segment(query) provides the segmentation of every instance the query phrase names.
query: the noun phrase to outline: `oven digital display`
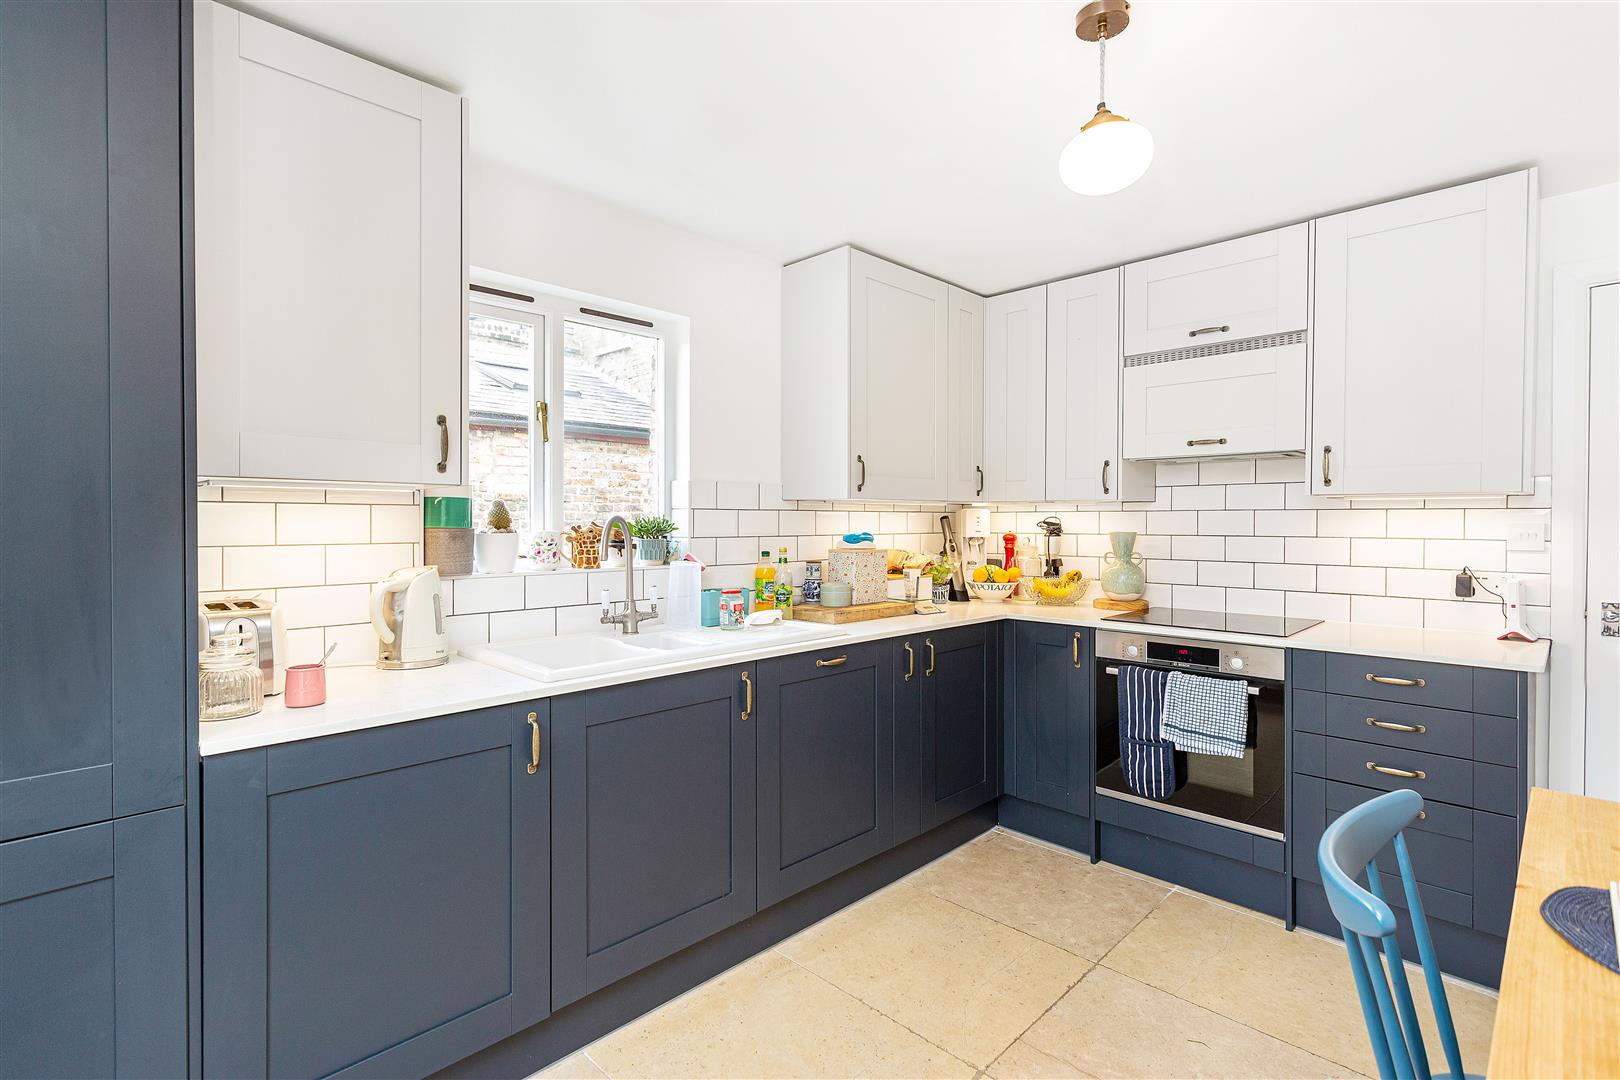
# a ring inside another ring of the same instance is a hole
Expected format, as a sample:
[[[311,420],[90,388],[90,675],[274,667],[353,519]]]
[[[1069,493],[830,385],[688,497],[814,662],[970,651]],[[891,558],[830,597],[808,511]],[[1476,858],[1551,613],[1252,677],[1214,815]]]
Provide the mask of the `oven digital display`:
[[[1147,641],[1147,659],[1156,661],[1195,665],[1216,668],[1220,668],[1220,654],[1218,648],[1196,647],[1178,644]]]

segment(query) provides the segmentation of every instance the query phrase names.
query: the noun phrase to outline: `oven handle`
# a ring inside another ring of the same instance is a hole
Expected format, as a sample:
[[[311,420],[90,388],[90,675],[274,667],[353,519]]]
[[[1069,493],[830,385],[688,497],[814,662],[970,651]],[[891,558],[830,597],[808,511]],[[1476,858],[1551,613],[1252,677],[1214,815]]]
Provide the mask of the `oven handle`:
[[[1259,696],[1262,689],[1251,684],[1247,686],[1247,691],[1250,696]],[[1117,676],[1121,673],[1117,667],[1104,667],[1104,674]]]

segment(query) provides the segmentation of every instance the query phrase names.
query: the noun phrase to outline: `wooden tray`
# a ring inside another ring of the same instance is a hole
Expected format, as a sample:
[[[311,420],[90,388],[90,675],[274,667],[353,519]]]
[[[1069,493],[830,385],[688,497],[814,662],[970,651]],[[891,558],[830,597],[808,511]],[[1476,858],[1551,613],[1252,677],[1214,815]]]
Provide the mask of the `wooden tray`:
[[[916,601],[885,600],[872,603],[839,608],[825,608],[818,604],[798,604],[791,609],[792,620],[829,624],[841,624],[861,622],[884,618],[915,614]]]
[[[1108,610],[1131,612],[1140,612],[1149,610],[1149,606],[1145,598],[1131,601],[1116,601],[1104,596],[1100,596],[1091,602],[1093,607]]]

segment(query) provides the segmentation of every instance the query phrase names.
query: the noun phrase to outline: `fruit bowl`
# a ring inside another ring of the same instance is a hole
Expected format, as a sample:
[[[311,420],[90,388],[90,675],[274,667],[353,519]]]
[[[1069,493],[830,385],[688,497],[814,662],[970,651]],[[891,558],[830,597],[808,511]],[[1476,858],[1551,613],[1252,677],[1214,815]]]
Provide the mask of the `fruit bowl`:
[[[968,586],[971,593],[978,598],[987,601],[1005,601],[1017,586],[1017,581],[1000,582],[975,582],[969,581]]]
[[[1062,577],[1037,577],[1031,581],[1037,605],[1068,606],[1076,604],[1085,596],[1090,584],[1089,580],[1076,572],[1070,575]]]

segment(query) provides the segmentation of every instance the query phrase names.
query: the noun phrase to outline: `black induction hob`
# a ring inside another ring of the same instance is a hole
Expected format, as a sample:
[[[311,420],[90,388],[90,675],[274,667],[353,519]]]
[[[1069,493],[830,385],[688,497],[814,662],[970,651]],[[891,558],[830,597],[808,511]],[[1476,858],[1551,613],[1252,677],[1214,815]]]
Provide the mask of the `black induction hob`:
[[[1267,637],[1286,638],[1319,624],[1324,620],[1317,619],[1166,608],[1151,608],[1142,612],[1125,612],[1107,617],[1108,622],[1134,623],[1169,628],[1198,629]]]

